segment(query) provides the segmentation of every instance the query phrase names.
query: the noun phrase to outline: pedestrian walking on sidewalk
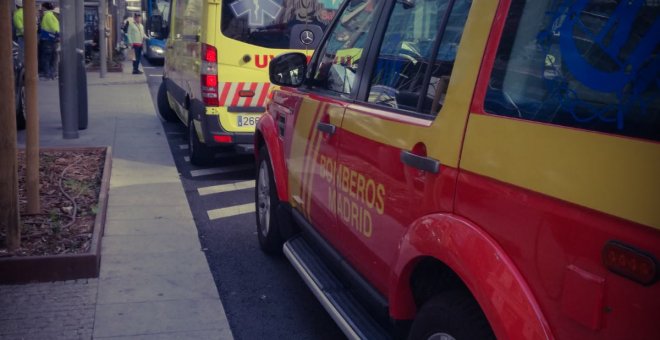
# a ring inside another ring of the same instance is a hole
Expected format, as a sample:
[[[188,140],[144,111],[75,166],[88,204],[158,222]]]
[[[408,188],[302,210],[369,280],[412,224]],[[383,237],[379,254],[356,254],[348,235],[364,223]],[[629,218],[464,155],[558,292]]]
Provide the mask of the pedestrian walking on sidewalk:
[[[134,52],[133,69],[133,74],[141,74],[144,73],[138,69],[140,64],[142,53],[143,41],[147,38],[144,31],[144,28],[141,22],[141,13],[135,13],[133,22],[129,22],[128,31],[128,41],[130,46],[132,46]]]
[[[40,26],[39,43],[42,47],[42,63],[44,66],[44,72],[47,79],[55,79],[57,55],[57,45],[59,41],[60,31],[60,26],[59,21],[53,12],[54,7],[50,2],[45,2],[41,5],[44,11]]]
[[[24,62],[23,56],[24,54],[24,25],[23,4],[23,0],[16,0],[15,3],[17,9],[14,13],[13,17],[13,21],[16,39],[16,43],[18,44],[18,57],[21,62]]]

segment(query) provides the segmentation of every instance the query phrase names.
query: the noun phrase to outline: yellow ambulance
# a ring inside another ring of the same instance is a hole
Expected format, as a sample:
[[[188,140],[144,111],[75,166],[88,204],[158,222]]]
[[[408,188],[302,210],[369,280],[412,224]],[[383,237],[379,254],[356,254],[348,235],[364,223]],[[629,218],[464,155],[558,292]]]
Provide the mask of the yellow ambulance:
[[[341,0],[172,0],[169,22],[171,23],[166,45],[163,81],[159,89],[157,100],[161,117],[167,121],[180,120],[188,129],[188,142],[191,162],[198,165],[210,162],[217,147],[251,149],[256,122],[264,111],[264,104],[270,92],[268,69],[269,61],[280,53],[296,50],[311,56],[313,49],[320,40],[326,26],[331,21]]]

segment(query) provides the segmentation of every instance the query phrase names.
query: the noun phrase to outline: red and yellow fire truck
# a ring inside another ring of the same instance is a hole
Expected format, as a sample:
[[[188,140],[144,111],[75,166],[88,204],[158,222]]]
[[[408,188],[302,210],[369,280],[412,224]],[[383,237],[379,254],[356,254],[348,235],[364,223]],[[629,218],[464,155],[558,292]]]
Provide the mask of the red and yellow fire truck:
[[[657,259],[660,253],[660,5],[654,1],[548,0],[348,0],[342,5],[309,64],[301,53],[286,53],[270,61],[270,81],[279,86],[257,126],[255,145],[258,168],[256,191],[257,228],[260,246],[267,252],[283,252],[346,335],[351,338],[468,339],[660,339],[660,289]]]

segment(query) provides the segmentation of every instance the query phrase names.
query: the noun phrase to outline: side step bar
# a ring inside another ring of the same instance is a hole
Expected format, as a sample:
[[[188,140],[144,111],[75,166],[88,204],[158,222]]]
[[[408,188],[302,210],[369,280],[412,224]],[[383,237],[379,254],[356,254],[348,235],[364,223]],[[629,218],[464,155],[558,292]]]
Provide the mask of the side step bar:
[[[391,338],[383,328],[368,314],[351,293],[331,271],[303,237],[298,235],[286,242],[283,248],[283,252],[323,306],[344,333],[350,339],[387,339]]]

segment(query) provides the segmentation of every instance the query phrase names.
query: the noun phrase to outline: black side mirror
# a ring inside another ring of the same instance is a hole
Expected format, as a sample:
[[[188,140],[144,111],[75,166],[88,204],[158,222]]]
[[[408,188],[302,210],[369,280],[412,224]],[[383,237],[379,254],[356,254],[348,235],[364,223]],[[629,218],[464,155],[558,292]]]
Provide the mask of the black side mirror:
[[[307,67],[307,57],[305,54],[297,52],[292,52],[279,55],[272,60],[269,65],[269,70],[270,82],[276,85],[292,87],[298,87],[302,85],[305,79],[305,75]]]

